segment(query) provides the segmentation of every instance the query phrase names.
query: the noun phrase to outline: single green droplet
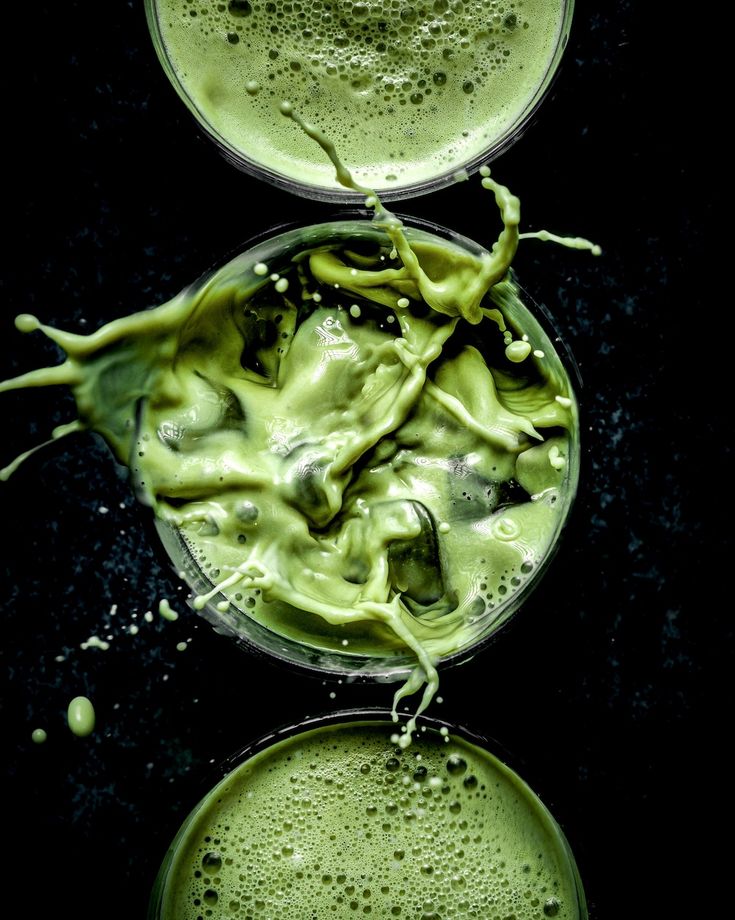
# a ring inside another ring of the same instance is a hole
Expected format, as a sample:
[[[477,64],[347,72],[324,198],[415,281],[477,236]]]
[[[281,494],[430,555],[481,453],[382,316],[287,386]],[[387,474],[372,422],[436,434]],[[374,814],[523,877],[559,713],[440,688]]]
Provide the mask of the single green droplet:
[[[39,328],[40,324],[39,320],[34,316],[30,314],[21,314],[15,317],[15,325],[18,330],[22,332],[31,332],[36,330]]]
[[[160,600],[158,608],[160,616],[168,621],[173,622],[179,618],[179,614],[171,608],[169,601],[165,598]]]
[[[505,350],[505,353],[508,360],[514,363],[519,363],[526,359],[532,350],[530,343],[525,341],[517,340],[508,344]]]
[[[85,737],[89,735],[94,731],[96,718],[94,708],[90,700],[84,696],[79,696],[72,699],[68,707],[67,713],[68,725],[73,734],[79,737]]]
[[[32,731],[31,737],[33,742],[37,744],[43,744],[47,739],[47,733],[43,728],[38,728]]]

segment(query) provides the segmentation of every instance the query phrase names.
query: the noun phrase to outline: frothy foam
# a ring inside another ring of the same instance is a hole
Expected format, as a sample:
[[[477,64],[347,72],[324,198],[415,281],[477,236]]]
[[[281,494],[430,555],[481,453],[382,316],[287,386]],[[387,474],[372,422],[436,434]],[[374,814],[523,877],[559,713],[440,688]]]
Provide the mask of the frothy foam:
[[[579,918],[580,891],[573,864],[557,825],[530,790],[511,771],[486,752],[458,738],[423,731],[408,753],[392,746],[388,725],[351,725],[317,729],[278,744],[241,765],[201,803],[178,845],[168,877],[160,920],[199,920],[230,916],[245,920],[299,918],[306,920],[369,915],[376,918],[481,918],[485,920],[542,920],[546,917]]]
[[[333,176],[314,148],[278,116],[278,106],[285,97],[339,143],[342,157],[358,171],[361,181],[379,190],[394,189],[455,170],[511,130],[544,82],[556,51],[567,5],[561,0],[485,0],[479,4],[452,0],[428,0],[410,5],[395,0],[267,0],[232,0],[228,3],[187,0],[158,0],[154,4],[164,48],[189,103],[227,144],[254,162],[295,180],[334,188]]]

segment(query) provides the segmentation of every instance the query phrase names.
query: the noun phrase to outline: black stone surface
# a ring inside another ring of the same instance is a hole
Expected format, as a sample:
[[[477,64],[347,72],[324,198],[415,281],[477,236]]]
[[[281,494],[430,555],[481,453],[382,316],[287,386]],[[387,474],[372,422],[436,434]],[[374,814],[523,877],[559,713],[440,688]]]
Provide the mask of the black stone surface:
[[[699,105],[706,77],[682,48],[688,27],[647,2],[579,1],[572,39],[556,88],[523,138],[494,165],[494,173],[522,198],[526,227],[592,237],[605,248],[601,259],[528,242],[515,263],[524,285],[551,309],[583,372],[584,464],[579,498],[560,551],[542,585],[510,627],[474,661],[443,674],[441,716],[496,738],[563,825],[578,859],[594,918],[721,917],[709,864],[716,856],[702,816],[725,820],[719,739],[727,736],[732,631],[730,590],[717,598],[707,588],[728,581],[732,563],[716,515],[728,513],[724,474],[731,459],[731,439],[718,426],[712,364],[728,367],[727,342],[700,276],[714,203]],[[148,519],[102,445],[81,435],[36,455],[0,491],[3,520],[2,725],[5,859],[0,914],[7,917],[46,917],[143,918],[156,869],[178,825],[206,787],[214,765],[238,747],[276,726],[337,707],[389,704],[390,687],[326,684],[246,655],[186,610],[177,580],[161,556]],[[14,331],[13,316],[27,310],[62,328],[88,332],[111,318],[164,301],[252,235],[281,220],[324,219],[336,210],[264,186],[234,170],[199,133],[165,78],[149,41],[142,1],[105,4],[35,2],[6,36],[3,249],[0,307],[1,377],[57,360],[52,345]],[[2,464],[75,414],[69,395],[49,391],[2,395]],[[497,231],[492,208],[474,181],[399,205],[398,211],[432,219],[485,242]],[[92,697],[99,727],[89,739],[74,739],[64,725],[67,702],[79,692]],[[163,595],[184,614],[176,623],[142,621]],[[109,651],[79,648],[93,634],[113,637]],[[46,745],[33,745],[29,734],[38,725],[49,731]],[[698,113],[697,139],[684,126]]]

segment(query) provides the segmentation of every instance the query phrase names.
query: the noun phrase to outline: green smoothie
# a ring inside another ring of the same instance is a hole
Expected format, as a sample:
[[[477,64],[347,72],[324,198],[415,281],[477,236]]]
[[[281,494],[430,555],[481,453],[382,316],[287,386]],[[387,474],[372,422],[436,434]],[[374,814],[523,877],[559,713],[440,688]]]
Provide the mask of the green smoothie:
[[[182,827],[166,858],[151,905],[150,920],[199,920],[232,917],[247,920],[322,920],[370,916],[379,920],[458,920],[464,918],[531,920],[580,920],[587,917],[582,889],[571,852],[557,823],[527,785],[492,754],[457,736],[430,729],[419,733],[408,752],[394,746],[389,722],[365,721],[324,726],[281,740],[238,765],[198,805]]]
[[[407,679],[394,700],[425,687],[418,713],[427,706],[438,684],[436,661],[470,649],[504,623],[548,561],[576,489],[579,452],[577,410],[571,382],[551,342],[524,304],[509,269],[519,238],[519,200],[486,174],[482,184],[494,196],[505,226],[490,252],[460,238],[405,227],[372,196],[366,200],[376,209],[374,220],[322,224],[290,231],[254,247],[161,307],[116,320],[85,337],[53,329],[24,314],[15,322],[22,331],[41,329],[66,351],[66,362],[0,384],[1,390],[65,383],[75,394],[80,419],[57,430],[55,436],[85,428],[99,432],[130,472],[139,500],[153,508],[168,549],[197,592],[192,602],[222,629],[253,640],[255,626],[273,641],[255,643],[293,661],[303,649],[349,673],[367,666],[373,675],[402,669]],[[595,249],[576,238],[568,245]]]
[[[149,21],[160,58],[176,88],[195,116],[236,161],[283,181],[340,192],[328,165],[292,126],[278,117],[279,102],[288,98],[305,118],[317,121],[326,134],[338,141],[341,155],[360,174],[362,182],[385,195],[407,193],[440,176],[449,177],[468,164],[488,159],[488,148],[502,148],[539,101],[549,83],[567,38],[573,0],[431,0],[409,4],[386,0],[167,0],[148,0]]]

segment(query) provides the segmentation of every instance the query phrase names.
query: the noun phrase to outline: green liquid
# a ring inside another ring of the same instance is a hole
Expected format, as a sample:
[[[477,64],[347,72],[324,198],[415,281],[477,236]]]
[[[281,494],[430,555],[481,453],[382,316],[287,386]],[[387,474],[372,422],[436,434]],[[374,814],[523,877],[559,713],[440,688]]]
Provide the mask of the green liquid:
[[[338,143],[341,156],[370,188],[390,192],[453,173],[510,134],[538,100],[555,67],[569,23],[572,4],[559,0],[486,0],[468,3],[440,0],[411,5],[383,0],[362,0],[321,3],[310,0],[232,2],[208,0],[151,0],[148,13],[165,67],[184,100],[226,149],[285,179],[336,190],[330,166],[277,111],[281,101],[288,98],[304,118],[313,120]]]
[[[163,867],[150,916],[156,920],[194,920],[236,917],[240,920],[323,920],[352,917],[392,918],[513,920],[577,920],[586,916],[584,898],[570,851],[557,824],[532,791],[513,772],[487,752],[455,736],[444,737],[434,730],[420,732],[408,752],[391,744],[389,724],[368,722],[322,727],[279,742],[242,763],[202,800],[181,830]]]
[[[243,614],[289,640],[343,656],[360,656],[392,662],[420,649],[437,659],[462,650],[505,620],[514,602],[543,567],[563,523],[575,490],[578,459],[576,407],[570,382],[551,343],[523,305],[512,280],[497,283],[474,324],[426,311],[424,302],[401,297],[415,292],[387,236],[367,224],[324,225],[274,241],[270,253],[248,254],[251,267],[260,256],[276,276],[251,292],[238,267],[225,267],[207,293],[204,311],[242,354],[229,372],[197,323],[195,351],[177,356],[177,377],[204,375],[179,411],[148,412],[133,468],[147,482],[166,480],[155,496],[160,517],[173,523],[186,548],[181,565],[198,579],[199,605],[229,600],[231,607],[213,615],[238,631]],[[464,270],[474,277],[481,271],[477,255],[427,232],[407,231],[413,252],[434,279],[464,292]],[[513,344],[529,346],[521,363],[506,354]],[[221,405],[224,393],[236,394],[227,418]],[[239,314],[228,317],[234,299]]]
[[[575,493],[579,455],[577,409],[569,378],[550,341],[523,304],[509,268],[519,240],[520,205],[507,189],[485,175],[481,185],[494,195],[505,227],[489,252],[468,241],[406,228],[374,199],[375,220],[316,225],[287,233],[256,246],[161,307],[115,320],[87,337],[53,329],[24,314],[15,323],[24,332],[40,329],[67,352],[66,362],[0,384],[0,390],[64,383],[73,389],[80,420],[55,431],[55,437],[85,428],[99,432],[129,471],[139,499],[153,508],[167,547],[200,593],[192,602],[220,626],[278,655],[288,639],[287,658],[329,668],[411,673],[394,702],[425,687],[416,715],[426,708],[438,685],[437,660],[470,649],[501,626],[546,564]],[[561,241],[596,251],[586,240]],[[1,473],[9,476],[26,453]],[[414,719],[402,741],[409,744]]]
[[[68,705],[67,716],[68,725],[71,732],[78,737],[85,737],[91,734],[94,730],[96,721],[96,717],[93,705],[87,697],[79,696],[72,699]]]

